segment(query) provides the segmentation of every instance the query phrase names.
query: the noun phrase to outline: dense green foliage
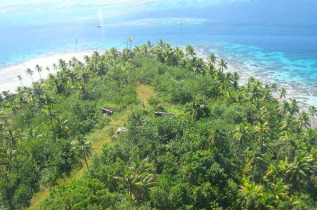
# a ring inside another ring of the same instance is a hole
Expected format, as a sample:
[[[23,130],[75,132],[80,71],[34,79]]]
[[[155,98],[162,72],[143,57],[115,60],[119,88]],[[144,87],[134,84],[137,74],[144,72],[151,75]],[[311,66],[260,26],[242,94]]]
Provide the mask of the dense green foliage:
[[[95,53],[90,57],[85,57],[85,64],[74,59],[67,64],[61,59],[57,67],[60,71],[30,88],[19,88],[17,95],[11,95],[6,92],[1,99],[1,108],[8,112],[1,121],[1,182],[0,207],[13,209],[27,206],[32,195],[42,186],[50,186],[55,184],[57,178],[67,175],[81,158],[85,159],[91,155],[91,151],[83,136],[107,125],[109,118],[104,116],[99,110],[101,106],[112,107],[118,112],[128,109],[133,111],[126,124],[127,131],[121,133],[110,143],[104,145],[101,153],[95,155],[89,171],[81,178],[53,189],[49,197],[41,205],[41,209],[104,209],[108,208],[121,209],[259,209],[311,209],[317,207],[316,147],[317,131],[309,127],[309,116],[317,112],[313,106],[309,113],[301,112],[295,99],[280,102],[272,97],[272,93],[277,91],[276,84],[265,85],[251,77],[246,86],[238,85],[238,73],[223,73],[228,66],[223,58],[217,63],[216,55],[210,54],[207,64],[202,58],[197,58],[193,46],[187,46],[185,55],[179,48],[174,48],[160,40],[155,47],[149,42],[143,46],[120,52],[113,48],[102,55]],[[148,100],[149,106],[141,106],[137,97],[136,84],[147,84],[154,87],[158,95]],[[174,112],[176,114],[157,117],[152,112],[157,110]],[[281,100],[287,94],[283,89],[280,94]]]

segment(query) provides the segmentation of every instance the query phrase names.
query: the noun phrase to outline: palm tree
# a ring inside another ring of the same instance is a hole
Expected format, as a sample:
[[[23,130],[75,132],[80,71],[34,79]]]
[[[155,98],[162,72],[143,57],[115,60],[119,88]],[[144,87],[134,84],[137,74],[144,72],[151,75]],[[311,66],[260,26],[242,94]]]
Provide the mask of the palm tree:
[[[4,173],[0,171],[0,177],[3,178],[7,178],[7,173],[11,173],[12,170],[16,161],[17,154],[17,150],[15,150],[11,148],[0,148],[0,166],[3,166],[6,173]]]
[[[78,139],[74,141],[72,141],[73,149],[73,150],[78,152],[82,157],[85,161],[87,168],[88,172],[89,171],[89,167],[88,165],[87,158],[91,157],[93,153],[94,150],[92,146],[91,148],[91,142],[86,141],[86,138],[78,137]]]
[[[69,127],[67,125],[68,120],[66,120],[62,117],[56,117],[54,121],[53,127],[52,128],[55,140],[57,138],[67,138],[68,136]]]
[[[233,72],[233,76],[232,74],[233,78],[234,83],[235,82],[239,82],[238,81],[240,78],[239,74],[237,72]]]
[[[42,102],[41,97],[44,93],[44,89],[43,88],[38,82],[34,82],[33,84],[33,88],[32,91],[34,96],[37,96],[38,101],[40,109],[42,106]]]
[[[168,48],[167,48],[164,53],[163,55],[164,59],[164,62],[168,65],[172,65],[173,63],[173,59],[174,61],[173,57],[174,57],[173,51]]]
[[[186,52],[186,56],[190,56],[192,59],[195,55],[195,51],[193,46],[191,45],[187,45],[185,50]]]
[[[158,47],[162,48],[164,45],[164,41],[161,39],[160,39],[157,44]]]
[[[130,36],[128,36],[127,39],[127,49],[129,45],[130,46],[130,50],[131,50],[132,42],[133,42],[133,38]]]
[[[288,102],[284,100],[281,106],[280,105],[281,111],[284,115],[285,114],[288,112],[290,112],[290,106],[289,102]]]
[[[147,162],[147,158],[141,161],[137,157],[134,161],[130,161],[130,165],[122,176],[113,177],[120,182],[127,188],[129,197],[130,200],[134,199],[138,201],[143,200],[146,195],[148,191],[155,183],[155,178],[153,172],[154,172],[154,168],[151,164]]]
[[[59,69],[61,70],[65,70],[67,66],[66,62],[64,61],[66,60],[60,59],[59,58],[58,65]]]
[[[15,147],[17,139],[15,132],[11,129],[9,129],[5,131],[4,134],[4,142],[7,148],[8,149],[12,149],[14,145]]]
[[[176,47],[175,51],[175,55],[177,59],[178,63],[179,62],[184,58],[184,52],[178,47]]]
[[[89,56],[87,55],[85,55],[84,58],[85,63],[86,63],[87,65],[90,60]]]
[[[206,72],[207,75],[213,75],[214,74],[216,69],[214,65],[212,64],[208,64]]]
[[[279,98],[281,99],[286,97],[287,93],[286,89],[284,88],[282,88],[279,94]]]
[[[277,84],[276,83],[272,83],[270,87],[272,92],[276,92],[277,90]]]
[[[24,86],[22,82],[22,78],[23,79],[21,75],[19,75],[17,76],[20,82],[22,87]]]
[[[35,67],[36,71],[39,73],[40,77],[41,80],[42,78],[41,77],[41,73],[40,72],[42,71],[42,67],[41,67],[37,64]]]
[[[10,91],[9,90],[7,91],[2,91],[2,95],[4,96],[4,99],[8,101],[10,97]]]
[[[259,139],[260,137],[259,147],[260,145],[260,151],[262,151],[263,144],[264,140],[266,134],[270,132],[271,129],[270,128],[268,122],[266,122],[262,124],[259,121],[258,123],[254,128],[254,132],[258,133],[260,135]]]
[[[34,82],[33,77],[32,76],[34,72],[29,68],[26,69],[26,74],[31,76],[32,82]]]
[[[99,61],[100,57],[100,56],[98,52],[99,51],[94,51],[91,57],[95,62],[96,65]]]
[[[147,41],[146,44],[146,45],[150,50],[153,46],[152,44],[151,41]]]
[[[246,123],[240,123],[240,124],[236,126],[236,127],[233,131],[233,137],[239,140],[239,146],[241,147],[246,139],[247,138],[250,136],[250,132],[249,125]]]
[[[113,47],[111,48],[110,49],[110,53],[113,58],[116,59],[119,53],[117,49]]]
[[[289,181],[290,182],[294,184],[300,184],[298,183],[300,180],[305,181],[307,176],[310,174],[312,174],[316,173],[316,167],[314,164],[314,157],[313,159],[312,155],[307,155],[303,152],[302,152],[294,158],[294,162],[290,163],[285,173],[285,174]]]
[[[317,110],[315,106],[310,106],[309,109],[308,113],[312,116],[312,117],[317,116]]]
[[[202,58],[198,58],[196,62],[193,63],[193,71],[199,73],[203,73],[204,75],[205,71],[205,64],[203,59]]]
[[[297,120],[299,129],[300,128],[304,128],[302,127],[308,128],[306,127],[310,126],[309,119],[309,114],[308,116],[307,112],[302,112],[302,115],[301,113],[298,119]]]
[[[293,116],[294,113],[298,113],[299,112],[299,108],[298,103],[296,99],[290,99],[291,103],[290,104],[290,112]]]
[[[220,68],[223,73],[223,70],[229,68],[227,66],[227,62],[223,59],[221,59],[219,65]]]
[[[268,170],[266,171],[265,176],[264,178],[267,179],[271,177],[274,183],[275,183],[282,178],[287,168],[283,167],[286,164],[280,164],[281,162],[279,163],[271,164],[268,166]]]
[[[247,85],[249,89],[253,83],[254,84],[256,79],[252,76],[251,75],[248,79],[248,84]]]
[[[57,66],[54,62],[53,65],[52,65],[54,70],[56,71],[57,70]]]
[[[208,63],[209,65],[214,64],[216,63],[217,59],[216,55],[213,53],[211,53],[208,57]]]
[[[244,209],[261,209],[259,205],[260,205],[260,198],[262,198],[265,194],[264,189],[265,189],[263,185],[257,185],[255,182],[247,180],[248,179],[243,178],[241,188],[241,193],[244,198],[242,201],[241,205],[245,206],[244,207]]]
[[[309,110],[308,112],[311,117],[311,119],[315,117],[316,115],[317,117],[317,110],[315,106],[311,106],[310,105]]]

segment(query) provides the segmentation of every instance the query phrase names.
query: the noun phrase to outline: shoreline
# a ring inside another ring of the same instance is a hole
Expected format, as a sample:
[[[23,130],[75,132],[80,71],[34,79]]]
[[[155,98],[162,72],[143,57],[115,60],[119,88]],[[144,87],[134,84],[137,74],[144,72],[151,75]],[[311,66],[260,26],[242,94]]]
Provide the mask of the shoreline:
[[[317,106],[317,88],[312,86],[308,84],[303,85],[292,81],[279,80],[278,78],[273,78],[268,76],[269,72],[274,70],[270,70],[266,72],[262,72],[258,69],[252,70],[237,61],[236,62],[231,59],[224,57],[220,57],[225,59],[227,62],[228,69],[224,70],[224,72],[236,72],[240,75],[239,82],[240,85],[246,85],[250,76],[252,76],[263,84],[270,83],[276,83],[278,88],[277,92],[272,94],[272,96],[279,100],[278,92],[283,88],[285,88],[287,92],[286,97],[282,100],[289,100],[293,98],[297,100],[301,111],[308,111],[309,107],[313,106]],[[210,49],[199,46],[194,46],[197,56],[202,58],[206,61],[208,56],[210,53],[209,51]],[[310,128],[317,128],[317,117],[309,116],[311,121]]]
[[[38,81],[40,77],[39,73],[35,69],[35,65],[37,64],[42,67],[41,75],[44,80],[49,74],[45,67],[50,67],[52,73],[57,73],[52,68],[53,63],[57,64],[59,59],[63,59],[67,62],[73,57],[75,57],[82,62],[85,55],[91,56],[91,55],[95,50],[102,54],[107,49],[88,49],[80,51],[60,52],[50,55],[38,57],[0,68],[0,92],[9,90],[12,94],[15,92],[17,87],[22,85],[17,76],[22,75],[22,82],[24,86],[32,86],[32,79],[30,75],[26,75],[25,70],[29,68],[34,71],[33,76],[32,75],[34,81]],[[223,72],[238,72],[240,77],[239,81],[240,85],[246,85],[250,76],[252,76],[264,83],[276,83],[278,86],[278,90],[284,87],[287,91],[287,95],[285,99],[295,98],[299,103],[299,105],[303,111],[307,111],[310,106],[317,106],[317,87],[312,87],[308,84],[304,85],[295,83],[297,82],[281,80],[277,78],[273,78],[269,76],[271,70],[263,72],[259,69],[251,69],[247,66],[245,66],[237,61],[224,57],[228,64],[228,68]],[[194,45],[197,56],[202,57],[205,61],[210,53],[210,49],[199,45]],[[317,119],[313,119],[312,127],[317,127]],[[276,98],[278,98],[278,92],[271,94]],[[179,47],[183,49],[184,45]]]
[[[23,86],[28,86],[32,85],[32,80],[31,76],[26,74],[26,69],[29,68],[34,71],[33,76],[32,75],[34,81],[39,81],[40,77],[39,73],[34,69],[37,64],[42,67],[41,76],[44,80],[50,73],[46,70],[46,66],[50,68],[52,73],[56,73],[52,66],[54,63],[57,64],[59,59],[64,59],[67,63],[71,58],[75,57],[82,62],[85,55],[91,56],[94,51],[99,51],[97,52],[102,53],[107,49],[86,49],[88,50],[77,51],[63,52],[59,52],[49,55],[41,56],[23,61],[10,65],[0,67],[0,92],[9,90],[12,94],[15,92],[17,87],[22,85],[17,76],[22,75],[22,80]]]
[[[278,98],[278,91],[282,88],[285,88],[287,92],[286,100],[289,100],[290,98],[294,98],[298,101],[300,106],[306,111],[310,106],[317,106],[317,88],[312,86],[308,84],[302,84],[292,81],[286,81],[282,79],[276,78],[269,76],[270,72],[274,71],[273,69],[265,71],[261,71],[260,69],[256,69],[256,66],[252,69],[249,67],[242,64],[237,61],[223,57],[227,61],[228,65],[228,69],[224,70],[224,72],[236,72],[240,75],[239,81],[240,85],[246,85],[248,81],[249,77],[253,76],[255,79],[260,80],[263,84],[270,83],[276,83],[278,87],[277,93],[272,94],[276,98]],[[204,58],[205,61],[210,53],[209,49],[201,46],[194,46],[198,56]]]

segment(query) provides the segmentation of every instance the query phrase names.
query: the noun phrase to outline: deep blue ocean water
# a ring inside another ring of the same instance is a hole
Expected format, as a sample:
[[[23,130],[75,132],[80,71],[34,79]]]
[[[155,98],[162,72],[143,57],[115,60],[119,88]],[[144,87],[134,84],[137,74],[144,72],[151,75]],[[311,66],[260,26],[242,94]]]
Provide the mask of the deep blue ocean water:
[[[296,82],[304,85],[308,84],[317,88],[317,0],[173,0],[81,0],[1,0],[0,5],[0,67],[15,64],[22,61],[40,56],[50,55],[59,52],[65,52],[89,49],[109,48],[113,46],[122,48],[126,46],[126,37],[131,36],[134,40],[133,45],[140,45],[149,40],[155,43],[160,39],[167,41],[174,45],[193,44],[199,46],[203,46],[211,52],[215,52],[220,56],[239,63],[252,71],[262,72],[267,76],[286,82]]]

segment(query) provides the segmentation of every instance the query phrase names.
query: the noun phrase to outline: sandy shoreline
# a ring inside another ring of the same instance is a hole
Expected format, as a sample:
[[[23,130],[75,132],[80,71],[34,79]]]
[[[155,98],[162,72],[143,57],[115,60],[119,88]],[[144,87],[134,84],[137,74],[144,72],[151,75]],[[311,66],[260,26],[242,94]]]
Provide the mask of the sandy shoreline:
[[[38,57],[15,64],[8,66],[0,67],[0,92],[9,90],[11,92],[15,92],[16,88],[22,84],[17,77],[20,75],[23,77],[22,82],[24,86],[32,86],[32,80],[31,76],[26,74],[26,69],[29,68],[34,71],[33,76],[33,80],[36,81],[40,79],[40,74],[34,69],[37,64],[43,68],[41,74],[42,78],[46,78],[49,73],[46,69],[46,66],[50,68],[52,73],[56,73],[55,72],[52,67],[54,63],[57,64],[59,59],[64,59],[67,63],[71,58],[75,57],[82,62],[85,55],[91,55],[95,50],[83,50],[85,51],[62,52],[47,56]],[[104,49],[98,49],[97,51],[100,53],[104,53]]]
[[[48,66],[54,74],[52,66],[55,62],[57,64],[59,59],[61,58],[67,62],[73,57],[76,57],[77,59],[82,61],[85,55],[90,55],[96,50],[84,50],[82,51],[78,51],[57,53],[52,55],[47,56],[39,57],[22,62],[9,66],[0,68],[0,92],[10,90],[10,92],[14,92],[18,86],[21,86],[21,84],[17,77],[19,75],[23,76],[22,82],[24,86],[29,86],[32,84],[32,80],[30,76],[25,74],[28,67],[34,71],[33,78],[34,82],[35,81],[40,79],[39,73],[35,71],[35,66],[36,64],[40,65],[43,69],[41,73],[42,78],[46,78],[49,73],[46,69]],[[283,87],[287,89],[287,98],[296,98],[300,103],[301,107],[305,110],[307,110],[309,106],[313,105],[317,106],[317,89],[308,85],[298,84],[291,82],[282,81],[276,78],[269,77],[269,71],[264,72],[262,71],[252,70],[247,67],[232,60],[227,59],[228,64],[228,68],[225,72],[238,72],[240,76],[240,84],[244,85],[247,84],[248,78],[252,76],[264,83],[274,82],[278,85],[279,89],[283,88]],[[195,46],[196,52],[199,57],[206,59],[209,54],[209,49],[205,48],[201,46]],[[96,49],[100,54],[104,53],[105,49]]]

